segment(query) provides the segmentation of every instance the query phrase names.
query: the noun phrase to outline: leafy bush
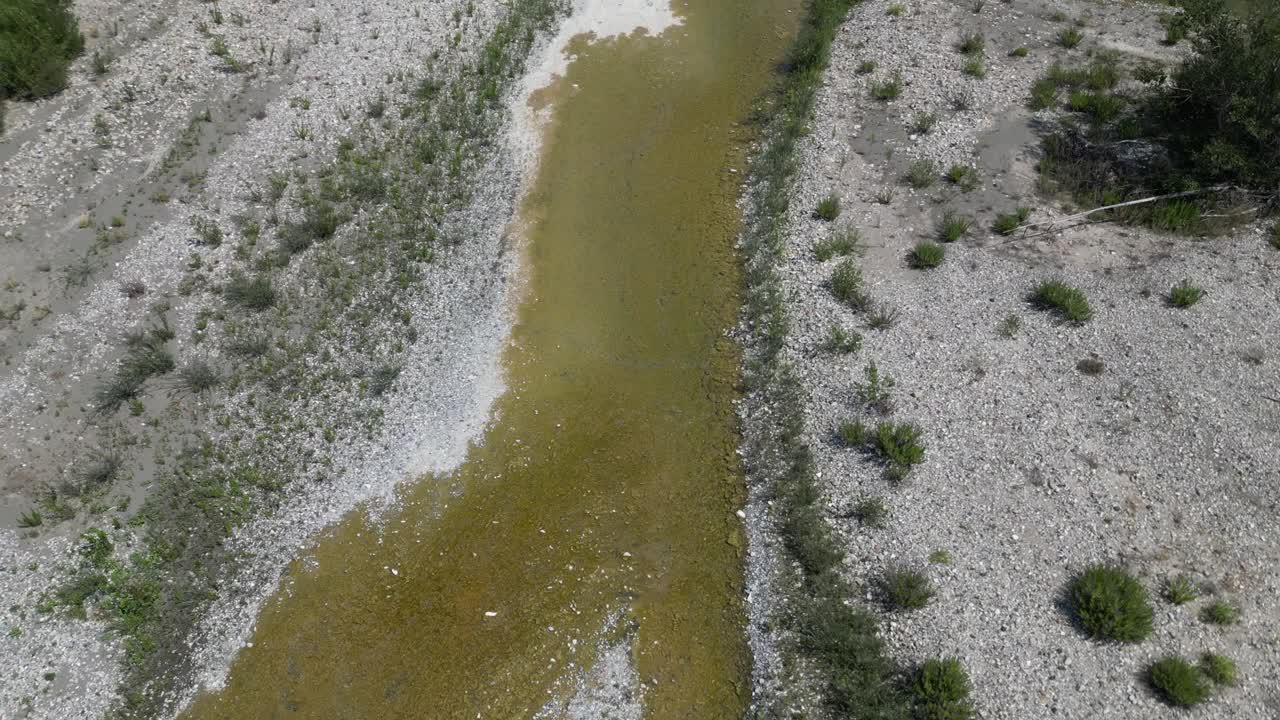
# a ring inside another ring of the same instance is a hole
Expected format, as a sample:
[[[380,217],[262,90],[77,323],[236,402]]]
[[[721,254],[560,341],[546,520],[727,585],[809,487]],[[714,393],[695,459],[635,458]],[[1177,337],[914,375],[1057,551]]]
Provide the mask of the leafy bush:
[[[1083,629],[1094,639],[1130,643],[1140,642],[1151,633],[1153,614],[1144,587],[1122,568],[1100,564],[1090,566],[1073,578],[1068,586],[1068,600]]]
[[[1201,619],[1207,623],[1222,626],[1235,624],[1239,621],[1240,615],[1239,609],[1232,605],[1224,601],[1218,600],[1208,605],[1202,610]]]
[[[862,273],[860,268],[852,259],[846,259],[837,265],[833,272],[831,279],[831,290],[836,299],[856,310],[866,309],[870,301],[864,290]]]
[[[877,426],[875,434],[872,439],[874,451],[890,466],[906,471],[912,466],[922,463],[924,459],[925,448],[921,438],[921,431],[910,423],[897,424],[886,422]]]
[[[1234,686],[1238,680],[1238,671],[1235,662],[1223,655],[1212,653],[1205,653],[1201,659],[1201,670],[1215,685],[1224,686]]]
[[[1166,656],[1149,667],[1148,675],[1150,683],[1165,700],[1174,706],[1189,707],[1198,704],[1209,697],[1211,689],[1204,675],[1187,661],[1177,656]]]
[[[1167,300],[1171,306],[1181,308],[1187,308],[1197,303],[1204,296],[1204,291],[1200,288],[1194,285],[1188,280],[1184,280],[1172,287],[1168,295]]]
[[[1056,313],[1064,319],[1076,323],[1082,323],[1092,318],[1092,312],[1085,294],[1080,290],[1057,280],[1050,280],[1041,283],[1032,293],[1032,302],[1039,307]]]
[[[831,194],[821,200],[816,207],[814,214],[815,218],[827,221],[832,221],[840,214],[840,200],[836,195]]]
[[[894,567],[887,570],[881,578],[880,583],[886,601],[890,607],[899,610],[912,610],[924,607],[932,597],[934,593],[933,587],[927,576],[922,571],[901,567]]]
[[[957,658],[929,659],[916,672],[911,684],[911,693],[914,703],[914,717],[920,720],[970,720],[977,715],[970,699],[971,687],[967,673]]]
[[[1009,52],[1009,56],[1013,57],[1024,58],[1028,56],[1029,52],[1026,47],[1017,47]]]
[[[44,97],[57,92],[66,86],[68,64],[84,50],[84,42],[69,0],[6,0],[0,7],[0,101],[7,97],[30,99]]]
[[[985,49],[985,36],[980,32],[972,32],[962,36],[956,47],[958,51],[966,55],[979,55],[983,53]]]
[[[938,267],[943,261],[945,257],[945,247],[938,243],[927,241],[921,241],[915,245],[909,255],[909,264],[915,269],[930,269]]]

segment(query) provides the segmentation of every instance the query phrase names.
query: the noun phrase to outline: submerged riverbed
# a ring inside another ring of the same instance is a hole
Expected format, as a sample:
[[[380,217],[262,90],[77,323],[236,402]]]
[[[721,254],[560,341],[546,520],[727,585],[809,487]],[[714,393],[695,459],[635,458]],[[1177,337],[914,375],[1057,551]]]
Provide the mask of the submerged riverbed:
[[[799,2],[696,0],[674,8],[682,22],[655,36],[641,33],[603,40],[576,39],[567,72],[537,97],[551,112],[536,180],[523,206],[524,293],[504,362],[509,390],[494,407],[494,420],[463,466],[447,477],[427,477],[405,489],[401,508],[374,521],[359,511],[324,535],[295,566],[261,617],[251,644],[238,655],[224,690],[198,697],[187,717],[527,718],[563,699],[594,660],[601,639],[630,648],[646,718],[738,718],[749,700],[749,659],[743,631],[741,527],[734,513],[743,503],[733,405],[739,356],[724,334],[737,317],[739,278],[733,243],[740,222],[736,206],[747,133],[742,124],[794,31]]]

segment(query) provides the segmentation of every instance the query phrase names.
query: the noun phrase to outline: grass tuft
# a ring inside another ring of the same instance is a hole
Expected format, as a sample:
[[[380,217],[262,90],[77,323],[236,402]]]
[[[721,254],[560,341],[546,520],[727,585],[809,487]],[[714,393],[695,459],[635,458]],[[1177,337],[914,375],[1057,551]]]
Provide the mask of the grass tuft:
[[[827,352],[837,354],[851,354],[859,351],[862,344],[862,338],[860,334],[854,331],[848,331],[838,325],[832,325],[829,329],[828,334],[822,344],[822,349]]]
[[[836,219],[840,213],[841,208],[839,199],[835,194],[830,194],[819,202],[814,213],[814,217],[818,219],[830,222]]]
[[[1054,312],[1064,319],[1074,323],[1082,323],[1088,321],[1092,316],[1092,312],[1086,296],[1082,291],[1057,280],[1049,280],[1043,282],[1034,289],[1031,298],[1033,304],[1042,309]]]
[[[980,32],[974,32],[963,35],[957,43],[956,48],[959,52],[968,55],[981,55],[985,50],[986,43],[985,36]]]
[[[1240,618],[1240,612],[1238,608],[1224,601],[1217,600],[1205,607],[1201,613],[1201,620],[1206,623],[1221,626],[1232,625],[1238,623]]]
[[[1172,287],[1167,297],[1167,301],[1171,306],[1179,308],[1187,308],[1197,303],[1204,296],[1204,291],[1200,288],[1194,285],[1188,280],[1185,279],[1178,284]]]
[[[1075,27],[1068,27],[1059,32],[1057,36],[1058,44],[1067,49],[1072,49],[1078,46],[1083,41],[1083,36]]]
[[[935,112],[917,112],[913,119],[910,128],[915,134],[928,134],[936,124],[938,118]]]
[[[908,184],[916,190],[929,188],[937,179],[939,172],[937,165],[932,159],[921,159],[912,163],[909,167],[905,177]]]
[[[1087,568],[1072,579],[1067,589],[1069,603],[1082,628],[1092,639],[1128,643],[1140,642],[1150,635],[1154,613],[1148,601],[1147,593],[1140,583],[1123,569],[1115,566],[1098,564]]]
[[[0,98],[35,99],[51,95],[66,87],[69,62],[84,51],[84,42],[70,0],[6,0],[0,7]]]
[[[1211,688],[1207,679],[1198,669],[1182,658],[1175,656],[1166,656],[1153,664],[1148,671],[1149,682],[1159,695],[1170,704],[1179,707],[1189,707],[1199,704],[1208,698],[1211,692]]]
[[[851,259],[845,259],[837,265],[832,274],[830,283],[832,292],[836,299],[854,310],[865,310],[871,301],[865,291],[863,277],[860,267]]]
[[[854,515],[865,527],[876,529],[884,529],[889,513],[887,506],[881,497],[869,497],[858,502],[854,509]]]
[[[914,704],[914,719],[919,720],[971,720],[977,715],[970,697],[972,684],[958,658],[929,659],[916,671],[911,684],[911,693]]]
[[[901,76],[895,75],[894,77],[879,83],[873,83],[871,87],[871,93],[873,98],[882,102],[888,102],[896,99],[901,96],[902,88]]]
[[[911,267],[918,269],[931,269],[940,266],[944,260],[946,251],[943,245],[929,241],[921,241],[915,245],[909,255],[908,261]]]
[[[1218,686],[1235,686],[1238,681],[1238,670],[1235,662],[1224,655],[1213,653],[1205,653],[1201,659],[1200,667],[1205,676]]]
[[[1019,207],[1012,213],[1003,213],[998,215],[992,227],[994,231],[1001,235],[1007,236],[1012,234],[1017,230],[1029,219],[1031,212],[1030,208],[1026,207]]]
[[[925,447],[921,439],[921,430],[909,423],[897,424],[887,422],[879,424],[872,439],[872,450],[891,468],[895,468],[904,475],[910,468],[923,462],[925,453]]]
[[[941,220],[937,232],[939,241],[945,243],[955,242],[967,234],[972,226],[972,219],[966,216],[953,211],[946,211]]]
[[[1185,575],[1178,575],[1167,580],[1163,589],[1164,597],[1170,602],[1176,605],[1184,605],[1194,600],[1199,596],[1199,592],[1195,584]]]
[[[223,291],[224,297],[228,303],[253,311],[261,311],[274,305],[276,298],[276,293],[269,277],[262,275],[252,278],[237,274],[229,280]]]
[[[859,256],[865,253],[865,246],[862,242],[859,231],[855,228],[847,226],[832,232],[830,237],[814,245],[814,256],[819,262],[824,262],[838,256]]]

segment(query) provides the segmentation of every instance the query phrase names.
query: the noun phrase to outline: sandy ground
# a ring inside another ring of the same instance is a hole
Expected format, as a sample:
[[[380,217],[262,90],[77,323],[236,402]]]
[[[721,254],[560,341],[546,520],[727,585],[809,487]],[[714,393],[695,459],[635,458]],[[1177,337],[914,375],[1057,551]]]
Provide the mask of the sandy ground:
[[[794,191],[783,277],[792,325],[787,352],[805,386],[807,438],[818,459],[829,523],[849,550],[844,570],[871,606],[881,608],[880,574],[895,565],[922,569],[937,593],[922,611],[883,614],[883,631],[895,656],[908,667],[929,657],[958,656],[970,672],[980,718],[1086,717],[1159,718],[1174,713],[1145,684],[1148,663],[1171,652],[1196,661],[1204,651],[1224,653],[1240,664],[1241,682],[1189,714],[1198,717],[1270,718],[1280,711],[1280,574],[1280,474],[1280,406],[1272,399],[1280,383],[1277,273],[1280,257],[1262,238],[1270,223],[1246,224],[1221,237],[1173,237],[1107,224],[1005,238],[989,229],[996,214],[1030,205],[1033,223],[1065,217],[1069,204],[1040,196],[1035,185],[1039,135],[1054,114],[1026,110],[1030,85],[1051,63],[1082,64],[1097,50],[1118,50],[1123,58],[1173,62],[1185,48],[1163,46],[1154,6],[1019,0],[976,4],[914,0],[899,17],[887,12],[891,3],[876,0],[859,5],[837,39]],[[1142,644],[1121,646],[1091,642],[1077,630],[1060,599],[1071,574],[1099,560],[1126,565],[1148,589],[1156,614],[1154,634]],[[883,419],[860,401],[856,389],[870,361],[896,379],[891,418],[923,429],[927,460],[901,485],[885,481],[880,467],[835,437],[841,421]],[[841,258],[818,262],[813,247],[844,226],[858,229],[867,249],[860,262],[873,301],[898,315],[893,327],[880,331],[831,296],[828,277]],[[1053,276],[1085,290],[1096,316],[1082,327],[1063,324],[1026,302],[1032,286]],[[949,246],[941,268],[912,270],[906,256],[916,241],[935,238],[937,223],[948,209],[975,218],[970,234]],[[929,188],[913,190],[902,178],[918,159],[977,167],[981,184],[968,193],[940,178]],[[986,34],[986,78],[964,75],[957,41],[969,31]],[[1160,597],[1165,580],[1184,573],[1202,589],[1199,600],[1177,607]],[[862,350],[844,356],[821,349],[832,325],[862,334]],[[1219,628],[1200,621],[1199,612],[1213,599],[1241,608],[1240,624]],[[1186,310],[1171,308],[1164,298],[1184,277],[1207,291],[1200,303]],[[854,506],[869,498],[882,498],[890,512],[884,530],[858,521]],[[902,96],[888,104],[871,100],[870,87],[896,75],[903,80]],[[1086,41],[1074,51],[1057,45],[1057,32],[1078,20]],[[843,207],[833,224],[814,218],[814,208],[831,193]],[[910,129],[918,112],[936,112],[938,122],[927,135]],[[1020,328],[1009,338],[999,329],[1012,315]],[[776,543],[765,532],[757,543],[767,555]],[[1030,49],[1026,58],[1007,55],[1016,46]]]

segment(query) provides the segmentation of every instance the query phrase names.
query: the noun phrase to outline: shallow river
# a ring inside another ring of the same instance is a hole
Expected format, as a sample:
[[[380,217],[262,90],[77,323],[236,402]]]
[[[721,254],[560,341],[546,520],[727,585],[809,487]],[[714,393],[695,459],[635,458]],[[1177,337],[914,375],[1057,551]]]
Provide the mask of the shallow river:
[[[797,0],[692,0],[675,8],[682,22],[655,37],[637,34],[579,46],[564,78],[543,95],[553,113],[536,182],[524,205],[527,286],[504,362],[509,390],[496,404],[494,421],[462,467],[450,476],[426,478],[406,489],[404,508],[374,524],[360,511],[326,533],[288,575],[284,590],[266,606],[250,646],[239,654],[224,691],[200,697],[186,716],[194,718],[526,718],[572,690],[572,681],[595,661],[600,638],[629,648],[639,677],[646,718],[739,718],[749,698],[749,665],[741,597],[744,542],[736,512],[746,496],[737,464],[734,411],[738,353],[724,335],[737,315],[738,271],[732,245],[740,217],[735,208],[749,135],[743,122],[768,82],[801,12]]]

